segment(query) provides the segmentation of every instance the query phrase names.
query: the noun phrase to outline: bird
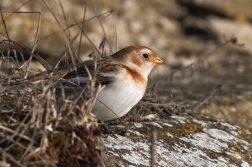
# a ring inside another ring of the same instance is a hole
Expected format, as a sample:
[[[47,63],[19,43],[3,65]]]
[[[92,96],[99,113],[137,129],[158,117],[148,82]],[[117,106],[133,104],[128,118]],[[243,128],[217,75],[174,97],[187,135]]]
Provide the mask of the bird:
[[[143,46],[133,45],[135,46],[128,46],[109,56],[106,56],[97,61],[91,60],[85,63],[85,66],[81,65],[76,67],[76,69],[68,73],[64,76],[62,80],[71,82],[84,87],[90,80],[90,74],[92,77],[94,73],[96,73],[95,77],[97,85],[100,84],[104,87],[99,93],[93,107],[91,112],[96,116],[97,120],[104,121],[112,120],[123,116],[129,112],[131,108],[135,105],[141,100],[144,95],[145,91],[147,87],[148,80],[148,76],[155,65],[163,63],[162,59],[151,49],[147,47]],[[99,67],[96,72],[95,67]]]

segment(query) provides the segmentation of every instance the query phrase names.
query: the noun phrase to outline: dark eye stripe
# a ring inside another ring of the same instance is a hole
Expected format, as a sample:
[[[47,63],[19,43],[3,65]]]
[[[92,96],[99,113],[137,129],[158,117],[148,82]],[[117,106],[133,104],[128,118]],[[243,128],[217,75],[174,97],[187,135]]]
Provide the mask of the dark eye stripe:
[[[143,55],[144,58],[148,58],[150,56],[147,54],[143,54]]]

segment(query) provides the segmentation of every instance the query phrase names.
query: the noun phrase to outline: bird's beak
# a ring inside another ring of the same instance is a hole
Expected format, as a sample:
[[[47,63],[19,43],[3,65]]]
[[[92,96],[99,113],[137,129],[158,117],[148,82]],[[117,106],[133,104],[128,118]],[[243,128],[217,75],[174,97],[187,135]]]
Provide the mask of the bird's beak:
[[[154,60],[155,63],[158,64],[162,64],[164,62],[158,57],[157,56]]]

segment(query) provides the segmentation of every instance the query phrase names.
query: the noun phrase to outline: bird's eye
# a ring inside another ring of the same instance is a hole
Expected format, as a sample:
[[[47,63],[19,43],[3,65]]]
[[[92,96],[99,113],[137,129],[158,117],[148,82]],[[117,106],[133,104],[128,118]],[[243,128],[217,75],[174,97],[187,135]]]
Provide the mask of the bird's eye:
[[[150,56],[148,54],[144,54],[142,55],[144,58],[148,58]]]

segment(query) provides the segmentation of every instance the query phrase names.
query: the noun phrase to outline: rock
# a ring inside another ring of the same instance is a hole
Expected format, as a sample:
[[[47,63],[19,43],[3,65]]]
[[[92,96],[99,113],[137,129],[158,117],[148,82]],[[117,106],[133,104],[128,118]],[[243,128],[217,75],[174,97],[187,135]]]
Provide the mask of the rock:
[[[210,24],[209,25],[215,33],[216,34],[218,35],[220,40],[223,40],[223,36],[224,37],[227,39],[233,36],[237,37],[238,43],[243,44],[241,48],[239,49],[243,50],[241,49],[248,51],[251,55],[252,51],[252,47],[251,49],[252,41],[252,36],[251,36],[247,34],[252,34],[252,27],[250,23],[244,22],[235,22],[228,20],[211,16],[213,17],[208,17],[207,19]]]
[[[172,116],[168,119],[161,119],[157,121],[129,122],[127,124],[114,126],[110,126],[111,134],[107,135],[105,139],[105,144],[108,150],[108,166],[150,166],[150,147],[152,132],[151,127],[152,125],[156,127],[157,138],[156,143],[156,166],[190,166],[199,167],[206,166],[210,167],[215,166],[221,166],[225,167],[230,166],[238,166],[249,167],[252,163],[252,137],[251,130],[224,122],[212,117],[201,114],[193,114],[195,115],[177,116]]]
[[[187,7],[192,13],[196,13],[199,15],[203,16],[208,14],[212,14],[224,17],[228,17],[240,21],[248,20],[252,21],[252,13],[251,9],[252,5],[252,1],[248,0],[240,0],[239,2],[235,0],[221,0],[223,1],[215,0],[210,1],[206,0],[177,0],[178,3]]]

